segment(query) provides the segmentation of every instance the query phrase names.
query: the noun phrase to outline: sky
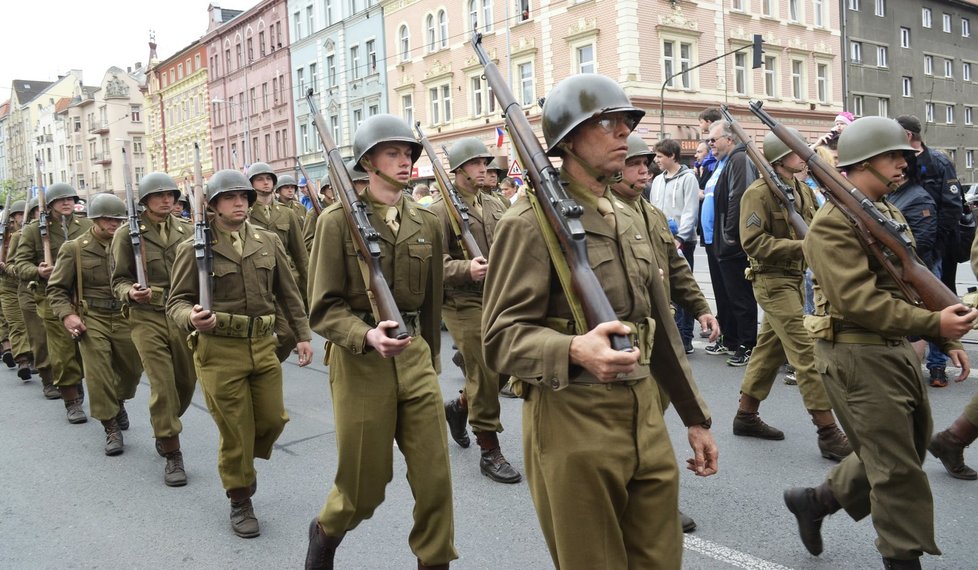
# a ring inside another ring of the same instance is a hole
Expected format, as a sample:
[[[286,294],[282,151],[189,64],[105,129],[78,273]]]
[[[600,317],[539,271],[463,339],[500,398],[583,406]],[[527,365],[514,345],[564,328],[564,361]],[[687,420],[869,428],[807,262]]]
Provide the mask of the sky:
[[[82,69],[84,85],[98,86],[109,67],[115,66],[124,70],[138,62],[147,63],[149,51],[149,30],[155,31],[158,57],[165,59],[206,33],[210,0],[167,0],[160,2],[101,0],[90,2],[75,0],[27,1],[5,2],[4,11],[4,32],[0,36],[0,49],[4,55],[0,68],[0,103],[9,99],[12,81],[16,79],[42,81],[53,81],[71,69]],[[215,4],[227,9],[247,10],[258,0],[240,0],[230,3],[213,0]]]

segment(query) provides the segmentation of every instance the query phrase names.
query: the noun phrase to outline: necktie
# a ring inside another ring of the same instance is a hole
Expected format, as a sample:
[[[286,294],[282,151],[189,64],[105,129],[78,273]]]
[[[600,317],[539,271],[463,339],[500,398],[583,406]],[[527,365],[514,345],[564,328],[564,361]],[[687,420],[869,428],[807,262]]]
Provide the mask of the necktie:
[[[234,232],[229,234],[231,239],[231,244],[234,249],[238,254],[239,256],[243,254],[243,242],[240,235],[236,232]]]
[[[478,214],[482,218],[483,209],[480,198],[476,195],[473,199],[472,208],[474,212]]]
[[[603,196],[598,198],[597,203],[597,209],[599,213],[612,228],[616,230],[616,219],[613,205],[609,199]]]
[[[391,230],[396,237],[399,229],[399,225],[398,218],[399,217],[397,208],[394,206],[389,206],[385,216],[385,222]]]
[[[270,220],[271,214],[270,215],[271,209],[269,205],[265,205],[264,208],[265,216],[266,220]]]
[[[166,222],[161,222],[158,227],[160,236],[164,244],[168,242],[168,235]]]

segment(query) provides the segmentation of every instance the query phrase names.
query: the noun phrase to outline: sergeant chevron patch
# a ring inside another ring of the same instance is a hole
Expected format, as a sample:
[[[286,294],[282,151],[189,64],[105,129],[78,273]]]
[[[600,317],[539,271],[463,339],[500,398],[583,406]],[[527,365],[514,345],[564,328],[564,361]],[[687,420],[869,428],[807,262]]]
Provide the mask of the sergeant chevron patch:
[[[752,212],[747,221],[747,227],[755,226],[759,228],[762,226],[761,220],[760,219],[756,212]]]

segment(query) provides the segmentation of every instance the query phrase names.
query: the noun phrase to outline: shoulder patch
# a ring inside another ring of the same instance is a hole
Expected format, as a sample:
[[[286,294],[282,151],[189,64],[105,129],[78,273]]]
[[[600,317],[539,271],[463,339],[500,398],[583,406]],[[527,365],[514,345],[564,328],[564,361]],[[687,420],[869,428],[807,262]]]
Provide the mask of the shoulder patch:
[[[748,217],[746,225],[749,227],[755,226],[759,228],[762,227],[761,219],[756,212],[752,212],[750,216]]]

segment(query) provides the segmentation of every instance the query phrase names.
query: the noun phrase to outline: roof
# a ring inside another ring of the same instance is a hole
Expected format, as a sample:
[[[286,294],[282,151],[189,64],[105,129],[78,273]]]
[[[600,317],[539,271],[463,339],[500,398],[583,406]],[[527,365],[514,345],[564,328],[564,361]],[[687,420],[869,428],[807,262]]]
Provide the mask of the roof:
[[[67,109],[71,102],[71,98],[66,97],[62,97],[56,102],[55,109],[55,113],[59,113]]]
[[[30,102],[41,94],[53,84],[53,82],[28,80],[15,80],[13,82],[13,88],[17,96],[17,102],[22,105]]]
[[[9,112],[10,102],[9,100],[0,104],[0,119],[5,118]]]
[[[224,23],[245,12],[242,10],[224,9],[220,9],[220,22]]]

